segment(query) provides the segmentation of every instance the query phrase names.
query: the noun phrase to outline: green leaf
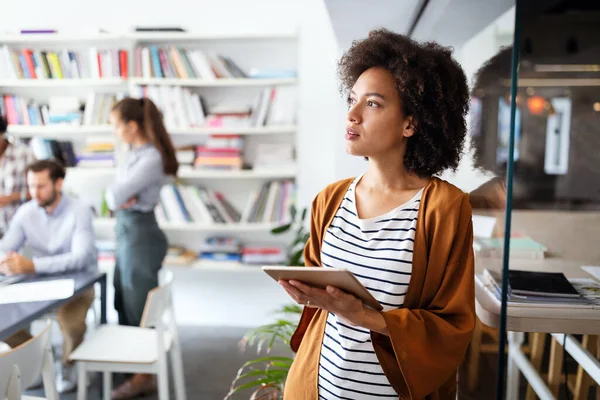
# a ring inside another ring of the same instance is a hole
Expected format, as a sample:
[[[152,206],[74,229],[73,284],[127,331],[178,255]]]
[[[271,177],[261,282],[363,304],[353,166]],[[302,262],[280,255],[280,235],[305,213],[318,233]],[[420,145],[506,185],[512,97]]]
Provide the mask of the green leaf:
[[[293,203],[290,207],[290,214],[292,221],[294,221],[296,217],[297,213],[297,210],[294,204]]]
[[[290,266],[298,266],[301,264],[300,261],[302,257],[303,253],[303,249],[300,249],[293,254],[290,259]]]
[[[293,249],[299,244],[303,244],[302,248],[303,247],[304,247],[305,242],[303,237],[297,237],[291,245],[290,248]]]
[[[289,314],[301,314],[302,312],[302,307],[296,304],[290,304],[283,306],[281,310],[278,311],[278,313]]]
[[[291,228],[293,224],[289,223],[273,228],[271,231],[272,234],[280,234],[285,232]]]
[[[241,375],[236,379],[240,380],[245,379],[251,377],[262,376],[264,380],[269,377],[275,378],[275,377],[287,375],[289,371],[289,367],[288,369],[276,369],[254,370],[250,372]]]
[[[301,215],[301,222],[304,222],[307,215],[307,208],[304,208]]]
[[[267,384],[273,382],[267,378],[263,379],[260,379],[250,382],[241,385],[236,387],[231,390],[229,395],[232,395],[242,390],[250,388],[253,388],[257,386],[262,386],[263,384]]]

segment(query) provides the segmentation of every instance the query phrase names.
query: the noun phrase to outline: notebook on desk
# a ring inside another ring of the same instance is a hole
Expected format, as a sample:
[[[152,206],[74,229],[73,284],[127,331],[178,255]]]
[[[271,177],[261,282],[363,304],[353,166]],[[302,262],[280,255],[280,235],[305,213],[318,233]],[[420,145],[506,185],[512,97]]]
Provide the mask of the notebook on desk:
[[[511,294],[519,296],[541,296],[571,298],[579,298],[582,296],[567,279],[563,273],[536,272],[528,271],[510,270],[508,273],[508,278]]]

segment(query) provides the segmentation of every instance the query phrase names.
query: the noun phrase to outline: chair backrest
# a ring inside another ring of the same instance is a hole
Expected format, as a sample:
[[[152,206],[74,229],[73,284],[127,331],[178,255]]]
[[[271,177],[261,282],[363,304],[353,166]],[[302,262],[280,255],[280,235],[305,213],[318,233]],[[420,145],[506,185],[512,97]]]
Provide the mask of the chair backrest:
[[[5,353],[0,354],[0,399],[4,400],[5,396],[8,400],[20,399],[20,395],[25,389],[35,382],[45,368],[53,368],[49,346],[49,337],[51,325],[51,321],[48,321],[46,326],[42,332],[25,343]],[[55,398],[56,387],[46,387],[50,384],[49,379],[44,378],[45,391],[50,392],[54,389],[54,393],[47,393],[48,399]],[[53,379],[51,384],[54,385]]]
[[[159,272],[159,286],[153,289],[148,293],[140,325],[142,327],[162,327],[165,316],[165,313],[172,314],[172,301],[171,296],[172,272],[167,270],[161,269]]]

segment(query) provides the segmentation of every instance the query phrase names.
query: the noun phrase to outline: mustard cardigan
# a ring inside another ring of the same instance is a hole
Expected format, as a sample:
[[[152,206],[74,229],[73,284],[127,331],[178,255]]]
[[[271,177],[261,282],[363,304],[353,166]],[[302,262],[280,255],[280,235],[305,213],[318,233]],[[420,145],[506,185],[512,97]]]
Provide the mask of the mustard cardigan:
[[[468,195],[446,181],[434,177],[424,188],[418,215],[413,254],[412,274],[403,308],[382,313],[387,324],[389,337],[372,331],[371,338],[378,359],[387,378],[401,399],[455,400],[456,396],[456,373],[468,347],[475,324],[475,299],[472,213]],[[291,347],[297,353],[287,378],[284,393],[284,400],[318,400],[318,374],[320,353],[328,312],[314,308],[304,308],[298,327],[291,340]],[[323,237],[353,179],[347,179],[330,185],[317,195],[312,203],[310,237],[304,250],[305,266],[321,266],[320,256]]]

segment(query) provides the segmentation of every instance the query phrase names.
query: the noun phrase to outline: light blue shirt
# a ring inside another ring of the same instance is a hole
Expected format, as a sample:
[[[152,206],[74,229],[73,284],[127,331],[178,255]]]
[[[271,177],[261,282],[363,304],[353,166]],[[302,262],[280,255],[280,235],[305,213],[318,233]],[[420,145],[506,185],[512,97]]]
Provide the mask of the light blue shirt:
[[[160,199],[160,192],[163,185],[167,183],[168,179],[164,172],[163,164],[160,152],[151,144],[147,144],[140,147],[135,148],[128,152],[126,161],[118,168],[115,182],[108,189],[106,195],[107,205],[111,210],[115,210],[135,196],[138,202],[130,209],[146,212],[153,211]]]
[[[26,245],[31,248],[33,262],[37,273],[57,273],[81,270],[95,270],[97,266],[97,255],[95,245],[95,236],[92,223],[92,211],[89,206],[63,193],[60,202],[52,214],[48,214],[35,200],[31,200],[20,207],[13,218],[6,233],[0,242],[0,251],[4,252],[13,251],[19,251]]]

